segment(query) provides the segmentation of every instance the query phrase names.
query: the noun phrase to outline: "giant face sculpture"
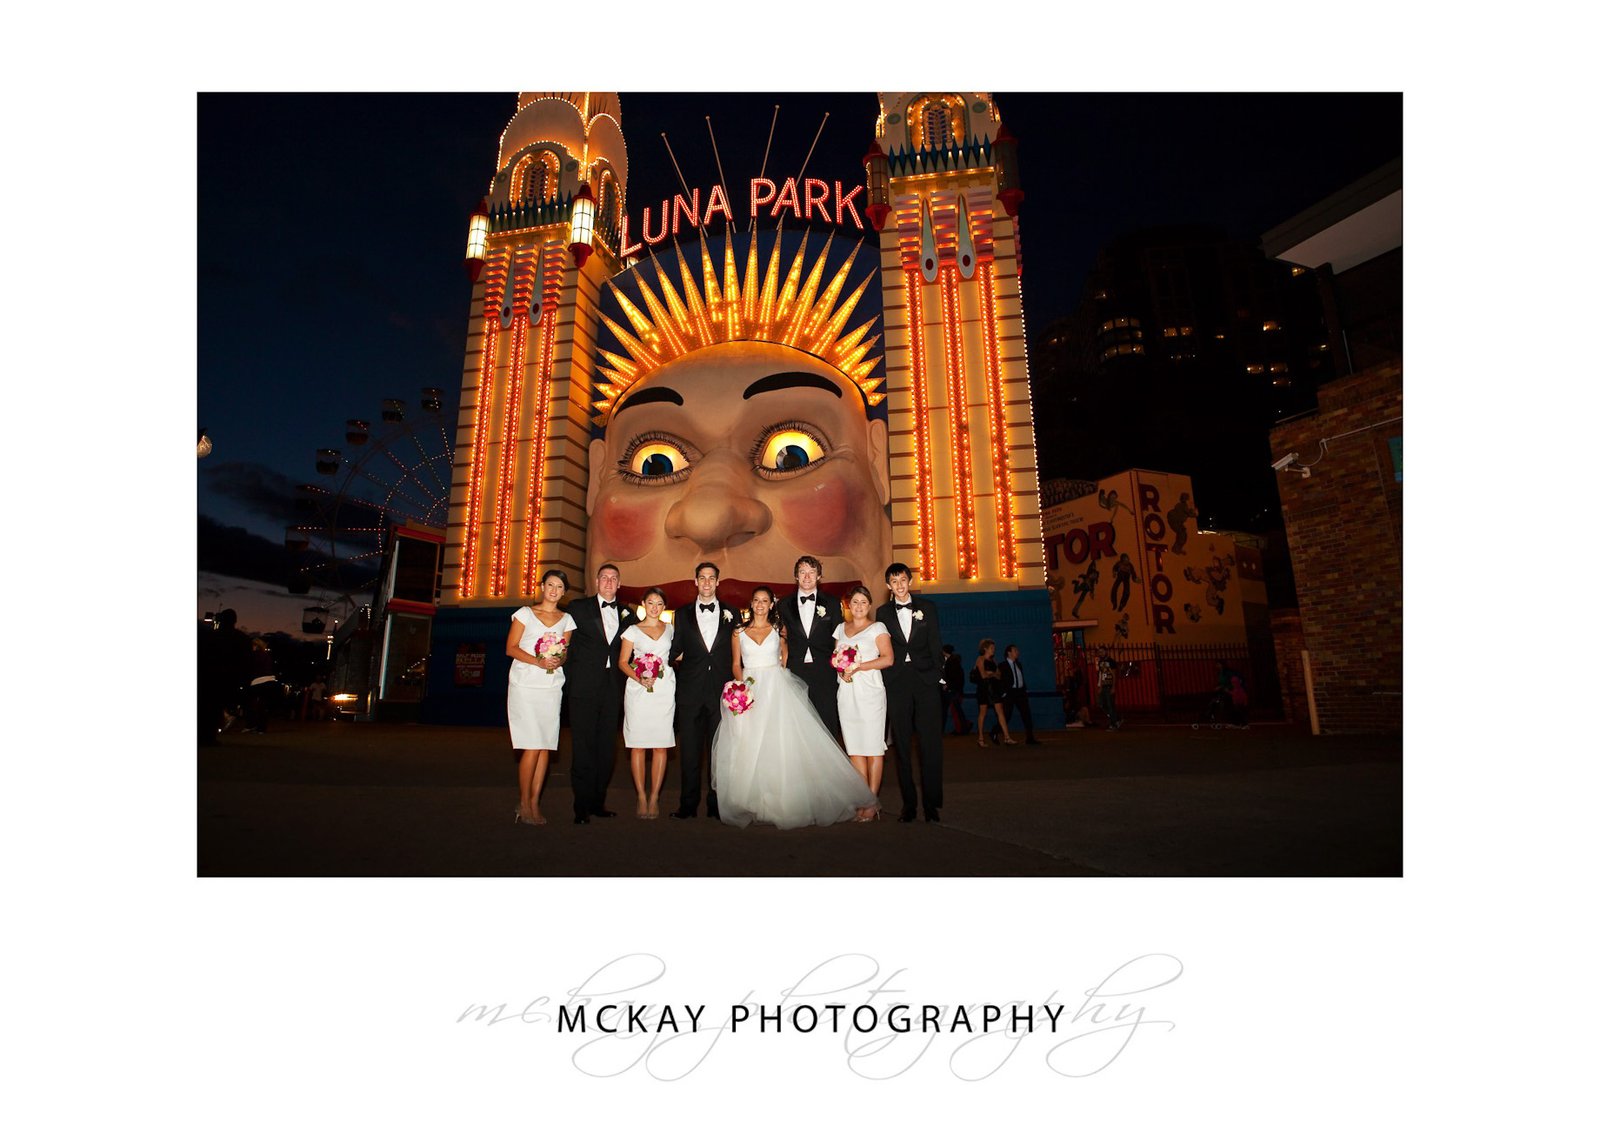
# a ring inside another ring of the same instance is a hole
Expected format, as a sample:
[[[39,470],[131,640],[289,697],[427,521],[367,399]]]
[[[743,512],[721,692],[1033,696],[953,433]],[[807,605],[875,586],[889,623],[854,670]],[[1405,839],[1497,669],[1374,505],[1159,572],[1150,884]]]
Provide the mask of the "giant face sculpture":
[[[628,585],[662,584],[675,607],[692,597],[694,565],[704,559],[721,567],[720,597],[742,605],[755,585],[791,583],[795,559],[804,552],[821,558],[827,583],[875,582],[890,558],[886,426],[869,418],[861,392],[842,372],[819,358],[785,345],[748,340],[707,346],[667,363],[628,389],[611,412],[604,439],[591,443],[588,497],[590,575],[604,562],[616,563]]]

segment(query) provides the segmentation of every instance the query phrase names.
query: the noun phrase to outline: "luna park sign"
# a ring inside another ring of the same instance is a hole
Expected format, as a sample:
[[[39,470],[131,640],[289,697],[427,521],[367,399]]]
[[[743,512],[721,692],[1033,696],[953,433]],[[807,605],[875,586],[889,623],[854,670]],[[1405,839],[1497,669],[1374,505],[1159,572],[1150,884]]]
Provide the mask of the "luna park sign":
[[[856,230],[865,230],[855,202],[866,188],[858,183],[847,191],[842,181],[790,177],[780,182],[758,177],[749,180],[749,219],[759,219],[763,213],[773,221],[786,216],[809,223],[816,219],[831,225],[844,226],[847,217]],[[662,200],[659,208],[643,208],[638,239],[633,238],[629,217],[622,218],[620,253],[624,258],[677,238],[685,228],[691,231],[704,227],[720,216],[726,224],[732,225],[732,211],[724,187],[720,184],[711,187],[703,198],[701,188],[695,188],[687,198],[682,193]]]

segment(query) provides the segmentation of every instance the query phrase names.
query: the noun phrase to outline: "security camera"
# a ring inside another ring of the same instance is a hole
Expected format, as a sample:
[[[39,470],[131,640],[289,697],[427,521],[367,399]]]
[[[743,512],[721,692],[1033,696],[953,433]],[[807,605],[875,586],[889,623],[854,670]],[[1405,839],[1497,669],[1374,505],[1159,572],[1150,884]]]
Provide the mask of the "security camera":
[[[1298,462],[1299,457],[1297,452],[1291,452],[1272,463],[1272,468],[1276,471],[1283,472]]]

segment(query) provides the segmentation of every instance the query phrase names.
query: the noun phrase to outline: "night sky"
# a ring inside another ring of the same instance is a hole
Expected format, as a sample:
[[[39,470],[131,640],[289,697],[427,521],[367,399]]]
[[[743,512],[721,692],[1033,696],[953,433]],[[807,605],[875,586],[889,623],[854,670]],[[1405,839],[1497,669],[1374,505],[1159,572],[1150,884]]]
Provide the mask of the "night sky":
[[[216,446],[199,467],[201,611],[235,605],[250,626],[236,582],[221,586],[208,573],[261,581],[254,602],[284,597],[284,525],[303,521],[293,487],[315,480],[314,450],[340,444],[346,418],[377,420],[386,396],[416,403],[422,387],[441,387],[450,423],[458,392],[471,290],[461,266],[468,215],[494,173],[498,137],[517,107],[514,93],[489,95],[201,95],[198,100],[198,419]],[[1020,143],[1024,304],[1030,340],[1074,308],[1096,252],[1117,235],[1149,225],[1204,222],[1249,241],[1402,152],[1400,95],[1056,95],[995,93],[995,104]],[[621,123],[629,148],[628,214],[681,190],[661,136],[664,131],[689,186],[707,188],[718,178],[705,118],[710,117],[736,217],[747,209],[747,180],[760,172],[775,103],[781,106],[766,166],[768,178],[796,175],[823,124],[805,174],[851,185],[864,180],[860,158],[870,144],[878,105],[874,94],[623,94]]]

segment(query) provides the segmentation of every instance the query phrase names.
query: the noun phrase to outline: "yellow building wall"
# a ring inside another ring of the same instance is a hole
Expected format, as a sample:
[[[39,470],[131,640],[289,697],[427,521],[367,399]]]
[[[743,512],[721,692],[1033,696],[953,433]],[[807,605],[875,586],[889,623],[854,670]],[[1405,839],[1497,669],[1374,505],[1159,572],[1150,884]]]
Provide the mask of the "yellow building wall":
[[[1191,479],[1187,476],[1136,469],[1100,481],[1095,493],[1044,508],[1042,515],[1047,568],[1046,579],[1056,623],[1086,627],[1089,643],[1169,644],[1240,643],[1246,641],[1246,614],[1267,605],[1260,548],[1243,535],[1198,530]]]

